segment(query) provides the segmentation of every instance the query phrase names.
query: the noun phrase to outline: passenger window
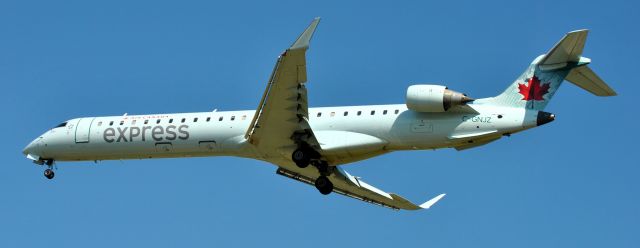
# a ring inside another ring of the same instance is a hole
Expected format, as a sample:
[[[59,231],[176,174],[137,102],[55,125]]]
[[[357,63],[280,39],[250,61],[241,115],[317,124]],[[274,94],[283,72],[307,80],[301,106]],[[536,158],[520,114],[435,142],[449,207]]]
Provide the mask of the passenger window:
[[[212,117],[207,117],[206,120],[206,122],[209,122],[211,118]]]
[[[114,122],[115,121],[110,121],[109,126],[112,126]]]
[[[220,116],[219,119],[219,121],[222,121],[223,120],[223,116]]]
[[[197,116],[196,118],[194,118],[193,122],[197,122],[198,120]]]
[[[135,125],[136,124],[136,120],[132,120],[132,125]]]
[[[371,113],[371,115],[374,115],[375,114],[375,110],[372,110]]]
[[[120,125],[123,125],[124,123],[124,121],[122,121],[121,120]]]
[[[182,118],[181,121],[181,123],[184,123],[186,120],[186,118]]]
[[[157,119],[156,124],[160,124],[161,120],[162,119]]]
[[[335,112],[331,112],[330,115],[330,117],[334,117],[335,116]]]
[[[149,120],[145,120],[144,123],[145,125],[148,124]]]
[[[386,115],[387,114],[387,110],[384,110],[383,113],[383,115]]]
[[[101,126],[102,125],[102,121],[99,121],[97,125],[97,126]]]
[[[344,114],[344,116],[347,116],[348,115],[348,111],[345,111]]]
[[[169,119],[169,123],[173,123],[173,119]]]
[[[396,109],[395,112],[395,114],[398,114],[399,112],[400,111]]]
[[[245,115],[244,114],[241,118],[241,120],[245,120],[247,116]]]
[[[317,117],[321,117],[321,114],[323,113],[319,112],[317,113]]]
[[[360,116],[362,112],[363,111],[357,111],[357,115]]]
[[[231,116],[231,121],[234,121],[235,120],[235,116]]]

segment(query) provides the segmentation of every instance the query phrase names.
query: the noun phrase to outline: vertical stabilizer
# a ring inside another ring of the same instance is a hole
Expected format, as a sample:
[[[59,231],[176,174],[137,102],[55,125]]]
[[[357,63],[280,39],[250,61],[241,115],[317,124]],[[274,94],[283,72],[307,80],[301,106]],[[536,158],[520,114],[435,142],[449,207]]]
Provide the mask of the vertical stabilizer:
[[[546,67],[560,66],[565,67],[567,64],[572,62],[575,63],[579,62],[585,45],[587,36],[588,34],[588,30],[584,29],[570,32],[565,35],[548,53],[544,55],[539,64]]]
[[[543,110],[552,98],[562,83],[565,79],[596,95],[603,96],[612,96],[616,93],[586,65],[590,64],[590,59],[581,56],[586,42],[588,30],[576,30],[568,33],[547,53],[536,58],[523,73],[504,92],[497,96],[486,100],[491,104],[539,110]]]

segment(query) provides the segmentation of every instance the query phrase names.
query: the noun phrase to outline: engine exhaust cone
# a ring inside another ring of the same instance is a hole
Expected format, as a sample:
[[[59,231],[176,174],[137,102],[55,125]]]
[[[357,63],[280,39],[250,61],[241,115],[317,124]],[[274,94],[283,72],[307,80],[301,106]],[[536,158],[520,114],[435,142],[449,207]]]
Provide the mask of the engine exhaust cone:
[[[465,95],[464,95],[461,100],[462,103],[465,104],[473,101],[476,99],[467,96]]]
[[[553,121],[555,120],[555,115],[547,112],[541,111],[539,111],[537,117],[537,121],[536,119],[537,126],[540,126]]]

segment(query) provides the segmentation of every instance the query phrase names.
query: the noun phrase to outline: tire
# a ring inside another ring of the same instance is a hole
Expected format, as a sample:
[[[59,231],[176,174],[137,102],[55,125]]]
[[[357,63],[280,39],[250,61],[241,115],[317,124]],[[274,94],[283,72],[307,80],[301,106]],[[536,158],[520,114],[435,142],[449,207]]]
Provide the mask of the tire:
[[[333,185],[331,181],[325,176],[321,176],[317,178],[314,184],[321,194],[326,195],[330,194],[333,190]]]
[[[55,175],[54,171],[50,169],[46,169],[44,172],[44,176],[48,179],[53,179]]]
[[[310,154],[304,150],[300,149],[296,149],[292,154],[292,159],[295,164],[300,168],[305,168],[309,165],[310,161]]]

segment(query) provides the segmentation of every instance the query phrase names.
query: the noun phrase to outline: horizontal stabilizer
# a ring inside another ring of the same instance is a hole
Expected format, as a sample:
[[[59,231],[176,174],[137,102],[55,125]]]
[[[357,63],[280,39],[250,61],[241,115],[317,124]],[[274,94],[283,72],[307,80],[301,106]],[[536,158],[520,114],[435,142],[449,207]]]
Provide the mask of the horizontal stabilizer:
[[[570,73],[564,79],[578,86],[583,89],[588,91],[595,95],[600,96],[615,96],[618,94],[611,88],[596,74],[589,67],[585,65],[572,69]]]
[[[541,60],[539,64],[543,66],[554,66],[552,65],[562,66],[568,62],[579,62],[585,45],[588,32],[588,30],[584,29],[570,32],[565,35]]]

